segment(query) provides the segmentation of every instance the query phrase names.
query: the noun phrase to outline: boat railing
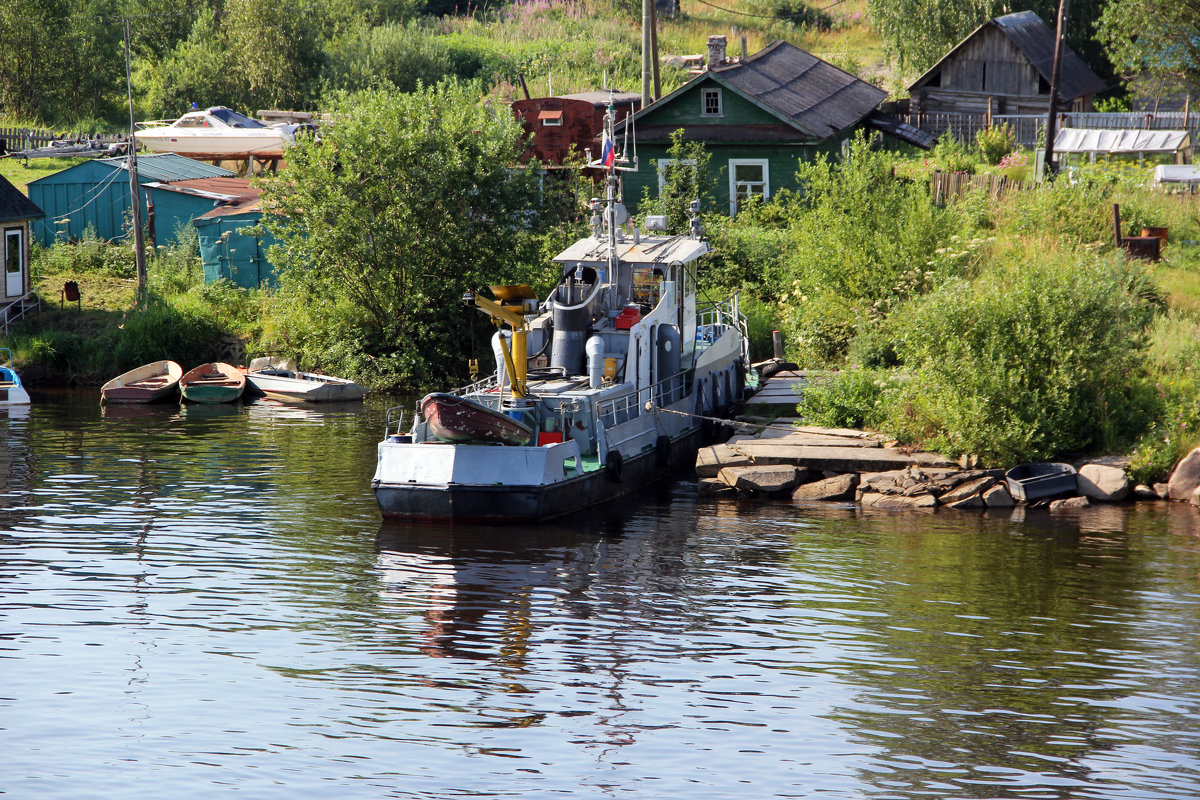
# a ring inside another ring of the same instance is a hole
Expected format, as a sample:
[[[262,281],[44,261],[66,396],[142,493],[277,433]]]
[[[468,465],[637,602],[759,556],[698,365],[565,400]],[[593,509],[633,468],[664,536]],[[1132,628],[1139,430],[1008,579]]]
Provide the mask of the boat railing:
[[[597,421],[606,428],[635,419],[650,410],[671,404],[683,398],[686,390],[686,372],[680,372],[654,384],[647,390],[632,389],[627,392],[597,402],[595,412]],[[649,402],[644,404],[642,398],[648,394]]]
[[[384,439],[389,441],[392,436],[404,436],[403,425],[405,413],[402,407],[398,406],[389,408],[386,413]]]
[[[743,363],[749,364],[749,335],[747,319],[740,309],[739,295],[735,293],[724,300],[708,303],[698,307],[696,316],[698,345],[702,348],[716,341],[723,332],[731,328],[735,329],[741,334]]]

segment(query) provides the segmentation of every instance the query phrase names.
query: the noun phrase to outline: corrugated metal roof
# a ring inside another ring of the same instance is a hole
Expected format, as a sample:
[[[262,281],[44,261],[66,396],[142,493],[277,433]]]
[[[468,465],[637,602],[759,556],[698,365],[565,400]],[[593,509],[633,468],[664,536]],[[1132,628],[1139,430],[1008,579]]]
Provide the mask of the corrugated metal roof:
[[[960,42],[908,87],[910,91],[922,85],[933,75],[962,47],[982,30],[989,27],[995,27],[1005,36],[1025,55],[1047,83],[1052,81],[1055,33],[1033,11],[1023,11],[994,18],[984,23]],[[1103,91],[1108,88],[1107,84],[1077,55],[1064,42],[1058,92],[1060,99],[1066,100]]]
[[[6,222],[41,218],[45,213],[4,177],[0,175],[0,222]]]
[[[158,182],[146,185],[150,188],[212,198],[213,200],[232,202],[259,198],[260,190],[252,184],[248,178],[240,177],[215,177],[213,178],[199,178],[169,182]]]
[[[234,177],[235,173],[224,168],[171,153],[141,155],[137,157],[138,176],[142,183],[151,181],[168,182],[201,178],[226,177]],[[121,158],[98,159],[95,163],[106,164],[125,170],[125,159]]]
[[[1190,142],[1188,131],[1123,129],[1119,130],[1065,128],[1059,130],[1055,138],[1054,151],[1062,153],[1174,153],[1189,146]]]
[[[794,123],[797,127],[819,139],[824,139],[856,124],[886,98],[886,92],[782,40],[775,40],[747,59],[711,69],[706,74],[734,89]]]

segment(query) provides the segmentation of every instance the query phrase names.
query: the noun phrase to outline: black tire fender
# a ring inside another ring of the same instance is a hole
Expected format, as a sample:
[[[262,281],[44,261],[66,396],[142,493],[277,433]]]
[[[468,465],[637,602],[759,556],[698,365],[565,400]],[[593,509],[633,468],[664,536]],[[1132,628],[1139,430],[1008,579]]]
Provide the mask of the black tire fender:
[[[605,461],[605,470],[609,479],[614,482],[621,482],[623,478],[623,458],[620,452],[616,450],[611,450],[606,454]]]
[[[656,439],[655,446],[655,452],[656,462],[660,468],[665,468],[670,466],[671,458],[671,441],[669,437],[665,435],[661,435]]]

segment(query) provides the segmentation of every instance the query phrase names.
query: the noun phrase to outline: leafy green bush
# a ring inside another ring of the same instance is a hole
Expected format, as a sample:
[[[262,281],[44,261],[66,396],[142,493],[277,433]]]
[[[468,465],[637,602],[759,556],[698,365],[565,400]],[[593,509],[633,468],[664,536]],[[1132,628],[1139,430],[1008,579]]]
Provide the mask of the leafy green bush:
[[[1012,152],[1017,141],[1011,127],[1007,122],[999,125],[993,125],[978,131],[975,138],[975,147],[980,157],[986,164],[995,165],[999,163],[1001,159]]]
[[[897,348],[913,378],[891,409],[888,425],[907,440],[920,440],[948,454],[976,454],[992,464],[1004,464],[1117,445],[1117,436],[1137,437],[1153,410],[1154,400],[1146,393],[1141,360],[1151,308],[1128,288],[1139,280],[1121,258],[1103,259],[1082,251],[1042,254],[1019,250],[975,283],[952,282],[911,305],[897,321]]]
[[[75,242],[61,242],[46,248],[39,246],[33,247],[33,273],[89,274],[100,277],[122,278],[127,279],[136,277],[136,267],[133,250],[129,243],[110,243],[99,238],[93,228],[89,225],[81,239]]]
[[[807,28],[823,31],[829,30],[833,23],[832,17],[821,9],[812,7],[801,0],[772,0],[771,10],[775,17],[782,21],[790,23],[798,27]]]
[[[842,294],[834,292],[821,292],[811,295],[804,294],[795,282],[793,291],[781,305],[780,315],[783,326],[788,357],[803,367],[809,368],[834,365],[842,362],[856,330],[867,318],[866,310]]]
[[[805,423],[833,427],[864,428],[877,428],[884,418],[884,396],[897,385],[895,377],[886,371],[851,368],[815,380],[801,391],[798,413]]]
[[[977,164],[976,158],[948,131],[938,139],[931,153],[931,160],[939,170],[949,172],[960,172],[970,174],[974,174]]]

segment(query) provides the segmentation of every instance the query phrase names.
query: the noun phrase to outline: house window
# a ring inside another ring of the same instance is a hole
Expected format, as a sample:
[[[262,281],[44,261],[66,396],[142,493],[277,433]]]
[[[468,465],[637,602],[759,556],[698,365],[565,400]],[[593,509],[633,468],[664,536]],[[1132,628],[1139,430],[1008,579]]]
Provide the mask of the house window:
[[[701,116],[706,117],[723,117],[722,96],[721,88],[707,88],[702,91],[702,103]]]
[[[752,196],[758,196],[765,200],[770,197],[769,176],[769,163],[767,159],[729,160],[729,173],[730,215],[736,215],[746,199]]]
[[[563,122],[563,110],[545,110],[539,112],[538,118],[542,125],[546,127],[562,126]]]
[[[695,167],[695,161],[691,159],[668,159],[665,158],[657,160],[657,172],[659,196],[663,197],[667,187],[667,182],[674,172],[683,170]]]

